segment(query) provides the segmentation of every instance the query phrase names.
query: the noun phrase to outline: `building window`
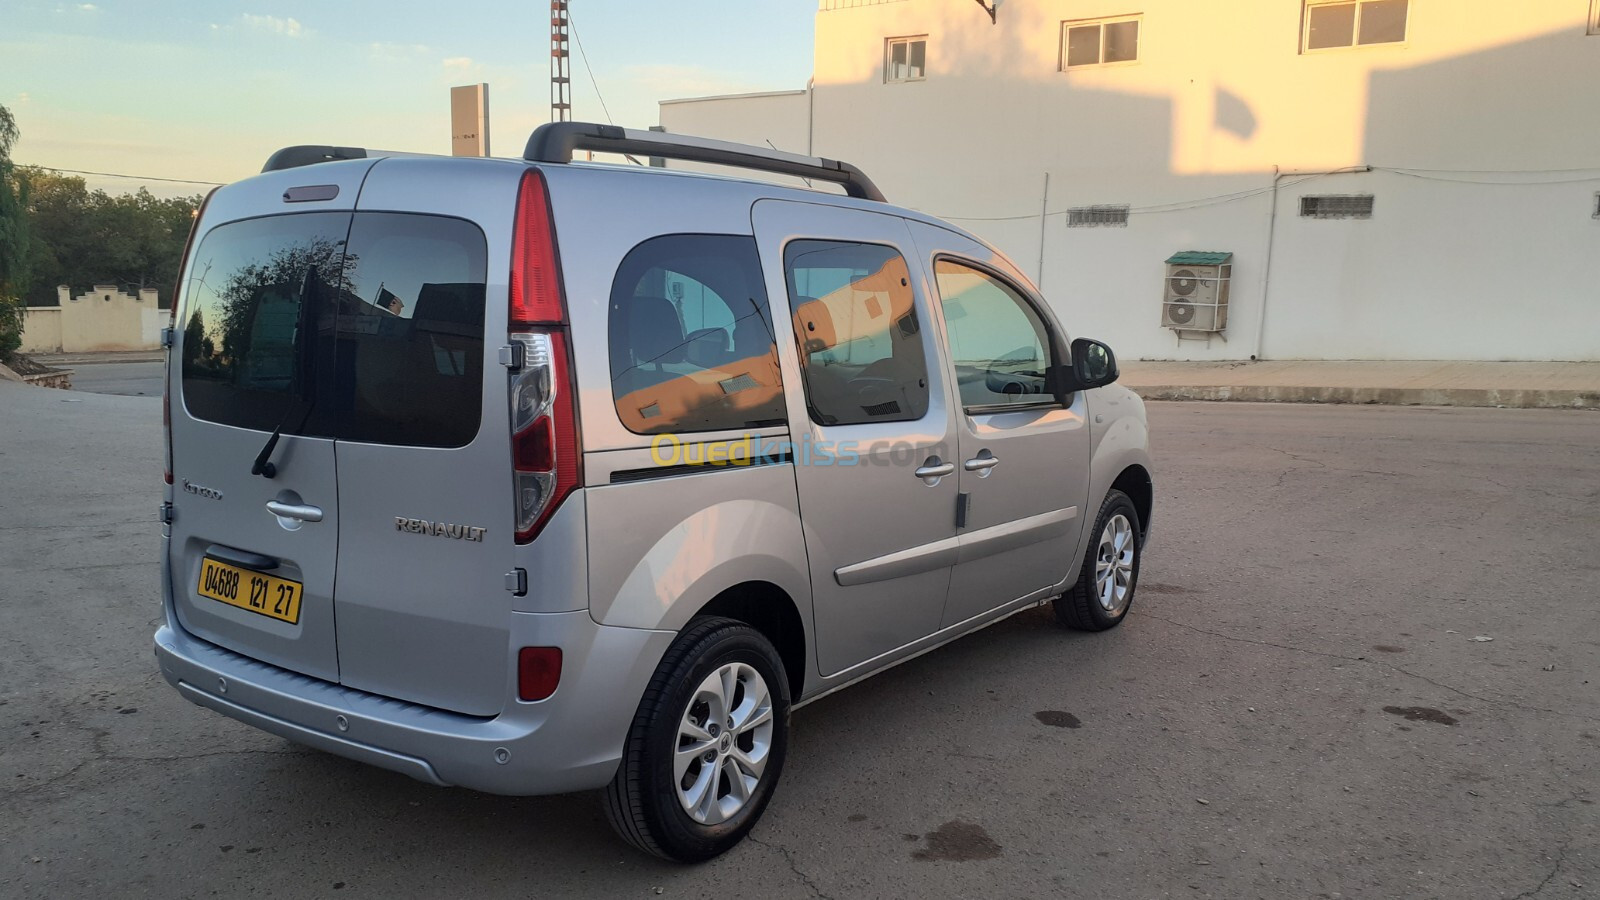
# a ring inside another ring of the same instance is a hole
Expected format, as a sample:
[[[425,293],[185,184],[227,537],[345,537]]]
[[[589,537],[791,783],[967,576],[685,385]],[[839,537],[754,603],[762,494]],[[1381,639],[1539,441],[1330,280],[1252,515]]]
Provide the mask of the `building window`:
[[[1135,62],[1138,58],[1141,17],[1135,16],[1091,21],[1071,21],[1062,23],[1061,69]]]
[[[886,40],[885,83],[898,83],[924,80],[926,76],[926,53],[927,39],[925,35],[916,37],[894,38]]]
[[[1356,2],[1318,2],[1307,0],[1305,7],[1303,49],[1309,51],[1401,42],[1406,41],[1409,1],[1405,0],[1360,0]]]
[[[1374,195],[1320,195],[1320,196],[1301,196],[1300,213],[1302,217],[1322,219],[1369,219],[1373,217]]]
[[[1068,227],[1125,227],[1129,224],[1130,207],[1125,205],[1101,205],[1095,206],[1072,208],[1068,210]]]

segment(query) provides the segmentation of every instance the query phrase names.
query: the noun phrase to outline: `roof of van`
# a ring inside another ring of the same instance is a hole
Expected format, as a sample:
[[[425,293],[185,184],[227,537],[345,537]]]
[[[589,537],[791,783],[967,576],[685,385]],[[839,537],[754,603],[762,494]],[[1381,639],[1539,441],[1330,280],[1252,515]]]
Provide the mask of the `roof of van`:
[[[487,163],[550,166],[608,173],[620,177],[668,177],[704,179],[707,189],[748,190],[752,199],[777,198],[816,203],[825,198],[828,204],[898,215],[979,239],[957,226],[918,211],[888,204],[882,193],[866,174],[848,162],[748,145],[654,130],[643,131],[596,123],[554,122],[538,127],[530,136],[521,160],[443,157],[465,163]],[[636,155],[649,155],[652,159],[685,161],[786,176],[840,185],[848,196],[819,190],[785,186],[750,178],[694,171],[665,169],[663,165],[624,165],[578,161],[577,152],[583,150],[621,155],[637,163]],[[363,148],[307,145],[283,148],[268,159],[264,172],[335,161],[382,157],[426,156],[422,154],[367,150]]]

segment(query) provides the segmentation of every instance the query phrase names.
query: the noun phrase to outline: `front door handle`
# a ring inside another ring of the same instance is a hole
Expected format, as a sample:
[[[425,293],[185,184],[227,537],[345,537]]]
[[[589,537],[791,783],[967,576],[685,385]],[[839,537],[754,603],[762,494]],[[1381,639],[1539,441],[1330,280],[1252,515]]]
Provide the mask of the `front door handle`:
[[[915,470],[914,474],[926,484],[931,486],[937,484],[940,479],[956,472],[956,465],[952,462],[944,462],[937,456],[930,456],[923,465]]]
[[[290,504],[275,500],[266,502],[266,508],[269,512],[282,519],[291,519],[306,522],[320,522],[323,518],[323,510],[319,507],[303,504]]]
[[[963,462],[963,469],[968,472],[979,472],[985,474],[1000,463],[999,458],[989,455],[987,450],[983,454]]]

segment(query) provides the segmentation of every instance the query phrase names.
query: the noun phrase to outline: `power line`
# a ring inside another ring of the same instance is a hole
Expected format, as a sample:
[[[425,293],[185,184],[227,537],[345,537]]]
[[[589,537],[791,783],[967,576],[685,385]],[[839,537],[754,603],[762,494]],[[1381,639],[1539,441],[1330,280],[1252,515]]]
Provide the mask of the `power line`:
[[[1430,181],[1491,186],[1533,186],[1587,183],[1600,180],[1600,169],[1498,170],[1452,170],[1373,166],[1351,168],[1305,176],[1279,185],[1279,190],[1331,175],[1360,173],[1366,169]],[[1271,185],[1237,192],[1163,204],[1129,208],[1130,215],[1170,213],[1235,202],[1267,194],[1275,190]],[[1595,174],[1584,177],[1553,180],[1512,181],[1447,177],[1448,175],[1491,174],[1514,176],[1564,175],[1588,171]],[[978,221],[985,222],[1037,220],[1039,212],[1006,216],[939,216],[954,221]],[[1065,215],[1071,210],[1058,210],[1045,213],[1046,217]]]
[[[1372,167],[1377,171],[1384,171],[1397,175],[1430,181],[1450,183],[1495,186],[1526,186],[1559,185],[1594,182],[1600,179],[1600,170],[1551,170],[1547,172],[1526,171],[1522,172],[1483,172],[1478,174],[1534,175],[1549,174],[1561,174],[1580,171],[1588,171],[1594,173],[1587,177],[1558,179],[1536,180],[1495,180],[1447,177],[1437,174],[1423,174],[1435,172],[1447,172],[1451,170],[1406,169],[1383,167]]]
[[[101,172],[68,169],[22,163],[17,164],[22,167],[38,169],[63,174],[86,175],[90,176],[120,178],[143,181],[163,182],[215,186],[222,186],[222,183],[195,180]]]
[[[608,109],[598,82],[593,73],[588,60],[569,8],[567,12],[567,24],[576,47],[603,111],[608,124],[615,124]],[[628,154],[623,154],[628,161],[636,165],[645,165],[637,158]]]
[[[615,124],[610,114],[599,85],[594,75],[576,28],[575,22],[572,18],[569,9],[567,13],[568,25],[582,61],[606,118],[608,124]]]
[[[1259,196],[1273,191],[1274,187],[1266,186],[1232,193],[1164,204],[1129,208],[1129,214],[1154,214],[1181,211],[1215,205],[1220,205]],[[1039,219],[1038,212],[1020,215],[985,217],[959,216],[939,216],[943,218],[959,221],[1010,221]],[[1323,173],[1302,177],[1278,187],[1291,187],[1333,173]],[[1070,214],[1070,209],[1045,212],[1046,217]]]

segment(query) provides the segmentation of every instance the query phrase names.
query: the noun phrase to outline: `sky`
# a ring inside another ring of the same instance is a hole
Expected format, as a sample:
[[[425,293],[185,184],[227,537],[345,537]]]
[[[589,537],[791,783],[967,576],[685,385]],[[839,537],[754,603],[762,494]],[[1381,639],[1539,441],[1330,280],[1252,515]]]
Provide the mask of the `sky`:
[[[548,5],[545,1],[455,0],[442,3],[252,0],[102,0],[85,3],[6,0],[0,35],[0,103],[12,111],[22,132],[12,158],[23,165],[226,183],[255,173],[274,150],[290,144],[327,144],[449,154],[449,86],[488,82],[492,155],[516,157],[531,130],[549,119]],[[803,88],[811,73],[814,0],[703,0],[694,4],[638,0],[571,0],[574,119],[643,127],[658,123],[658,100],[715,94]],[[203,192],[205,186],[89,176],[90,187],[119,193],[145,186],[160,197]]]

